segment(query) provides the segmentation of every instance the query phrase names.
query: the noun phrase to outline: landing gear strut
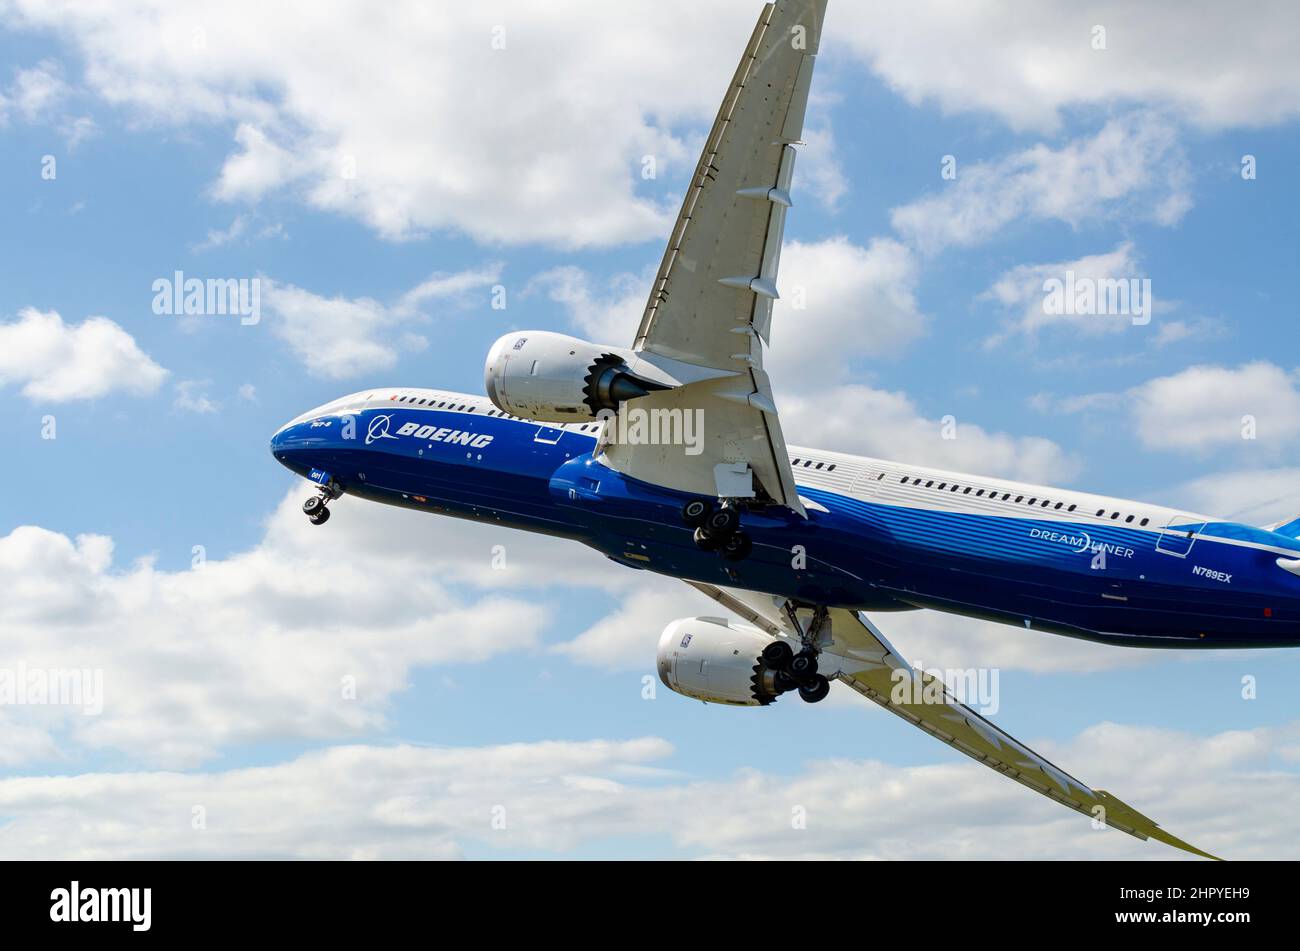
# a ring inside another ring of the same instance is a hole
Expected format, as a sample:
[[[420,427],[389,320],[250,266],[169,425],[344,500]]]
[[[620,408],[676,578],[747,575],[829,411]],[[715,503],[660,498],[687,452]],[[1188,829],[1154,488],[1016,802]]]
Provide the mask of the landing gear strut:
[[[682,520],[687,526],[695,529],[694,536],[695,544],[703,551],[717,551],[726,561],[741,561],[752,551],[752,542],[747,534],[740,529],[741,517],[741,508],[730,500],[725,500],[717,507],[709,499],[691,499],[682,507]]]

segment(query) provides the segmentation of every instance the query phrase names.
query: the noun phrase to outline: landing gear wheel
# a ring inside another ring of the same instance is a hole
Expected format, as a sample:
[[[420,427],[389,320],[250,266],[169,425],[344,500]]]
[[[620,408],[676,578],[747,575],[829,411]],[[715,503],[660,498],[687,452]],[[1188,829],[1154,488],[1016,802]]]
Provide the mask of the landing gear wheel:
[[[812,703],[820,702],[829,694],[830,684],[826,677],[817,674],[811,683],[799,686],[798,691],[801,697],[805,702]]]
[[[711,512],[703,523],[706,530],[711,534],[717,537],[723,537],[736,532],[740,524],[740,514],[735,508],[725,507]]]
[[[723,541],[707,533],[703,527],[695,528],[694,536],[694,540],[697,547],[702,551],[709,552],[716,551]]]
[[[703,525],[713,510],[712,502],[706,499],[692,499],[683,506],[681,514],[684,524],[691,528],[697,528]]]
[[[784,641],[774,641],[764,648],[761,655],[763,663],[770,669],[783,671],[787,669],[789,664],[794,657],[794,653],[789,644]]]
[[[720,551],[724,559],[731,561],[740,561],[747,557],[752,550],[752,542],[747,534],[742,531],[737,531],[725,537],[720,546]]]
[[[326,509],[325,500],[319,496],[312,496],[303,503],[302,511],[310,517],[314,517],[321,511]]]
[[[309,520],[315,525],[321,525],[328,521],[331,513],[328,508],[323,505],[319,509],[318,513],[309,516]]]
[[[817,675],[818,665],[815,653],[808,651],[801,651],[798,655],[794,656],[788,668],[791,675],[803,683],[808,683]]]

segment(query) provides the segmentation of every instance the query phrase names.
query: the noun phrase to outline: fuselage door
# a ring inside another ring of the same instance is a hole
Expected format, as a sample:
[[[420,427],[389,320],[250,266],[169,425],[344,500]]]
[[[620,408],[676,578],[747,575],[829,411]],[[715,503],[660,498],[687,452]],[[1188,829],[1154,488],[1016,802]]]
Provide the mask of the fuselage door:
[[[562,436],[564,431],[558,428],[545,425],[540,425],[534,437],[534,442],[550,445],[556,445]]]
[[[1206,522],[1196,522],[1191,516],[1175,516],[1166,525],[1157,541],[1156,550],[1177,557],[1186,557],[1192,548],[1198,535],[1204,529]]]
[[[874,498],[877,494],[880,486],[886,477],[884,470],[877,466],[866,468],[856,476],[850,490],[850,494],[860,498],[869,500]]]

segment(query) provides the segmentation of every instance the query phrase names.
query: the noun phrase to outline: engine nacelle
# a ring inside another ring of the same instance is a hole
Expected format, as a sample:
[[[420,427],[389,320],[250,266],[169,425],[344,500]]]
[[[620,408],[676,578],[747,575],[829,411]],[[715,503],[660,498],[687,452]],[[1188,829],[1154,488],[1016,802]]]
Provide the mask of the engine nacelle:
[[[756,630],[736,626],[721,618],[696,617],[677,620],[668,625],[661,636],[657,651],[657,669],[663,683],[677,693],[707,702],[749,706],[768,705],[782,692],[776,684],[777,673],[767,667],[762,656],[764,648],[777,639]]]
[[[497,340],[490,350],[485,365],[485,385],[488,396],[497,408],[510,415],[547,422],[579,422],[597,419],[602,411],[615,411],[620,403],[667,387],[663,384],[634,375],[628,367],[638,360],[633,352],[624,348],[602,346],[561,334],[543,331],[522,331],[508,334]]]

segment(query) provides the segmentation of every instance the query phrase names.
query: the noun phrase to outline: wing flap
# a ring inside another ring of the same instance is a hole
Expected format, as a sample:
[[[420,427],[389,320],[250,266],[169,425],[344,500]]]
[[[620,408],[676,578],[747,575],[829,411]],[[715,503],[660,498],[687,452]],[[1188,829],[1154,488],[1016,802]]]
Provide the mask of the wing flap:
[[[804,515],[804,510],[798,495],[766,372],[754,367],[749,372],[731,377],[703,380],[649,394],[621,407],[622,426],[606,430],[599,450],[610,467],[644,481],[703,496],[754,497],[760,488],[773,501]],[[696,442],[668,443],[638,438],[632,426],[631,412],[647,414],[645,418],[691,419]],[[719,484],[718,466],[748,466],[747,492]],[[615,432],[624,434],[624,442],[613,442]]]

